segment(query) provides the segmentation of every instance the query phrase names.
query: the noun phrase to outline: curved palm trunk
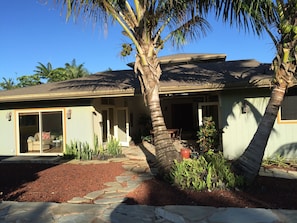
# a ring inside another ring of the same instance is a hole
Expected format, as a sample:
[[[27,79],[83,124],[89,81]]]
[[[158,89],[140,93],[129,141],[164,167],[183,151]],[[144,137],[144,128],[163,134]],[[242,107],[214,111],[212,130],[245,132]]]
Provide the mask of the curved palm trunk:
[[[169,172],[173,164],[173,160],[182,160],[180,155],[173,144],[172,140],[170,136],[167,131],[161,108],[159,94],[159,78],[157,74],[161,71],[157,60],[152,59],[150,64],[154,64],[157,66],[141,66],[141,71],[142,75],[139,78],[141,84],[143,89],[142,89],[144,96],[145,101],[149,109],[151,118],[154,135],[154,141],[156,153],[156,158],[157,162],[160,176],[166,176]],[[149,61],[149,59],[146,60]]]
[[[147,101],[151,116],[154,135],[154,141],[156,152],[156,158],[159,165],[159,172],[163,175],[167,175],[169,172],[174,160],[180,160],[180,155],[174,146],[171,138],[167,131],[162,112],[160,104],[158,88],[156,86],[150,95],[147,96]]]
[[[289,1],[276,1],[277,11],[280,20],[276,22],[277,26],[281,35],[281,39],[278,41],[270,31],[268,27],[265,28],[268,32],[274,42],[277,49],[277,54],[272,63],[272,67],[275,72],[275,82],[278,83],[273,89],[270,99],[263,117],[254,136],[249,145],[242,155],[233,163],[234,170],[245,177],[248,183],[252,183],[257,175],[260,169],[266,146],[276,118],[279,108],[280,107],[284,97],[286,89],[292,85],[293,79],[296,75],[297,49],[297,34],[295,30],[297,26],[296,4]]]
[[[234,170],[237,174],[242,175],[246,180],[248,184],[252,183],[257,175],[260,169],[266,146],[271,132],[278,113],[279,108],[283,100],[287,86],[285,82],[282,86],[275,86],[272,91],[270,100],[267,106],[264,114],[256,132],[253,137],[250,143],[242,155],[235,161],[234,161],[232,165]]]

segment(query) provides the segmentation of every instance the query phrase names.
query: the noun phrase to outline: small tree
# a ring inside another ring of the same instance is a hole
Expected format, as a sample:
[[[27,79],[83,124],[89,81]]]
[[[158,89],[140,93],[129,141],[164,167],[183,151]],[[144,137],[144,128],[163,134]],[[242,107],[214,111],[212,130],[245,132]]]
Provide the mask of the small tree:
[[[198,138],[197,142],[199,146],[200,151],[206,152],[207,151],[213,149],[211,150],[216,150],[218,145],[218,135],[215,123],[212,119],[212,117],[204,117],[202,123],[203,123],[198,132],[197,133]]]

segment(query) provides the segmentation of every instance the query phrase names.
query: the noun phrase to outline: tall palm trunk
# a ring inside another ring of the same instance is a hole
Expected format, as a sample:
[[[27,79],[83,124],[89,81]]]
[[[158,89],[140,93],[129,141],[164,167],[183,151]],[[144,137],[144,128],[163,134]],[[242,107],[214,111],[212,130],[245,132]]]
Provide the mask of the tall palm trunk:
[[[240,175],[244,176],[248,184],[252,183],[257,175],[260,169],[265,150],[269,137],[277,116],[280,107],[284,97],[287,86],[287,82],[283,82],[283,84],[275,86],[272,91],[270,99],[265,111],[264,115],[261,120],[259,124],[258,128],[252,139],[250,143],[244,152],[232,165],[235,172]]]
[[[146,57],[145,60],[148,64],[144,65],[140,63],[142,62],[136,64],[137,68],[142,74],[138,76],[139,78],[143,93],[145,102],[149,109],[151,117],[154,137],[154,141],[156,153],[156,158],[158,165],[159,172],[161,176],[166,176],[169,172],[172,166],[174,160],[181,160],[181,156],[176,149],[170,136],[167,131],[161,108],[159,94],[159,78],[161,75],[161,71],[158,59],[155,57]]]
[[[174,160],[179,160],[180,156],[173,144],[172,140],[169,134],[168,134],[161,109],[159,96],[158,87],[155,87],[151,94],[147,96],[147,101],[151,116],[154,135],[154,141],[156,152],[156,158],[158,162],[159,166],[159,170],[161,173],[161,175],[167,175],[169,172]]]
[[[266,146],[276,118],[279,108],[280,107],[284,97],[286,89],[292,85],[293,79],[297,71],[297,28],[297,8],[296,1],[287,1],[277,0],[276,3],[278,16],[280,21],[276,21],[276,26],[281,36],[280,41],[272,34],[268,27],[265,28],[272,39],[277,49],[277,55],[273,61],[272,67],[275,72],[275,81],[277,84],[273,89],[271,96],[264,115],[253,138],[244,153],[233,163],[234,171],[244,176],[249,184],[253,182],[260,169]]]

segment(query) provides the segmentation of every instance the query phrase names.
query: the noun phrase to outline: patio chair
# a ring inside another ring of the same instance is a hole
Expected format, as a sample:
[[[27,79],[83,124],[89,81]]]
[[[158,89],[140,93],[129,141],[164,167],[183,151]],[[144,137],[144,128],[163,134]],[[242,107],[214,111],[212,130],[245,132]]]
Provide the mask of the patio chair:
[[[176,134],[175,137],[175,139],[181,141],[182,139],[182,128],[180,128]]]

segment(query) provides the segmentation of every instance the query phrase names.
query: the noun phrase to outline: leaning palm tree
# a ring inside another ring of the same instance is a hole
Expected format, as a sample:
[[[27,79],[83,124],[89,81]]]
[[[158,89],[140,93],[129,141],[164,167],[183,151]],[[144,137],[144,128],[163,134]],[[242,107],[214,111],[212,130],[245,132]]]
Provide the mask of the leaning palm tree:
[[[166,42],[171,41],[174,45],[179,46],[186,43],[187,40],[196,39],[205,34],[210,27],[209,23],[205,19],[207,14],[212,12],[215,16],[231,23],[235,23],[240,27],[251,29],[259,35],[263,29],[263,21],[270,23],[274,13],[271,6],[271,1],[265,0],[252,0],[238,1],[230,0],[222,1],[176,0],[83,0],[55,0],[55,2],[60,3],[66,7],[68,19],[71,14],[77,17],[84,16],[106,24],[110,17],[113,22],[116,21],[123,29],[123,35],[128,37],[129,42],[123,45],[122,55],[128,55],[135,49],[136,57],[134,65],[134,70],[138,77],[145,103],[148,107],[150,112],[155,139],[156,156],[159,166],[159,170],[161,174],[166,174],[170,169],[175,159],[180,160],[180,156],[173,144],[167,132],[163,116],[160,105],[159,92],[159,85],[160,77],[162,73],[158,57],[158,52],[164,48]]]
[[[266,28],[276,47],[277,51],[277,55],[273,61],[272,66],[275,73],[275,77],[273,83],[272,93],[264,114],[256,132],[247,148],[244,152],[233,164],[234,170],[245,177],[249,183],[253,182],[259,171],[262,161],[267,143],[280,107],[286,91],[292,84],[294,77],[297,73],[297,16],[297,0],[290,0],[286,1],[282,0],[275,0],[275,7],[277,11],[278,18],[275,25],[281,38],[279,39],[272,33],[267,25]]]

